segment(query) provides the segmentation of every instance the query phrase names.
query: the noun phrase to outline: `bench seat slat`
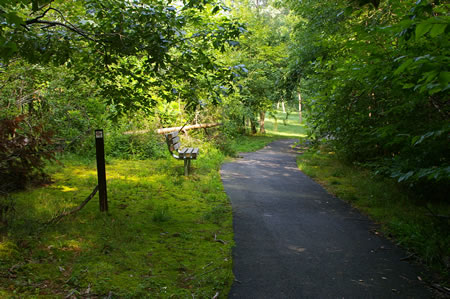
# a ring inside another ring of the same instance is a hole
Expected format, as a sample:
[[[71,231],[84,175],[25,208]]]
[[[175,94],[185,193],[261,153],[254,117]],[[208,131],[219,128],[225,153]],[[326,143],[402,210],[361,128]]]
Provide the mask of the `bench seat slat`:
[[[181,159],[196,159],[199,151],[198,148],[183,148],[183,149],[179,151],[180,160]]]
[[[196,159],[198,154],[199,150],[198,148],[194,148],[191,154],[193,159]]]
[[[190,158],[191,156],[191,155],[193,148],[188,148],[186,152],[185,151],[185,156],[186,158]]]
[[[189,148],[184,148],[179,151],[179,155],[180,159],[185,159],[186,157],[186,153],[188,149]]]

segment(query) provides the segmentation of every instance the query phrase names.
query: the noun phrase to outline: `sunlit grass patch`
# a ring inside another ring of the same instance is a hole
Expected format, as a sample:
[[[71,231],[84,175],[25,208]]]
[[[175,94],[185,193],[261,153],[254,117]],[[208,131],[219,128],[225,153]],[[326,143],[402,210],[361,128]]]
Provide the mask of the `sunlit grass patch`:
[[[67,295],[84,296],[144,297],[163,298],[171,297],[182,298],[210,298],[218,292],[225,297],[233,279],[231,268],[232,227],[231,209],[221,183],[218,170],[223,157],[216,149],[206,148],[198,159],[192,163],[193,173],[188,178],[183,175],[183,163],[174,159],[147,160],[139,161],[110,160],[106,167],[109,208],[109,214],[100,213],[97,196],[75,215],[65,217],[60,223],[53,225],[42,224],[59,213],[74,208],[82,202],[96,185],[95,163],[80,163],[75,159],[63,161],[64,166],[53,166],[53,183],[48,186],[14,194],[17,213],[8,233],[3,235],[0,244],[0,294],[5,297],[17,296],[21,297],[50,295],[58,297]],[[216,238],[225,242],[217,242]]]
[[[368,171],[341,162],[333,152],[311,150],[298,157],[297,162],[300,169],[322,185],[331,193],[348,202],[372,218],[375,222],[379,223],[386,236],[392,236],[397,243],[416,255],[418,259],[439,272],[443,280],[449,277],[447,264],[450,253],[450,237],[448,233],[448,223],[432,215],[431,211],[437,214],[449,215],[450,211],[449,205],[444,202],[429,202],[416,198],[414,194],[408,193],[404,190],[394,181],[375,176]]]
[[[236,139],[232,141],[232,147],[234,151],[239,152],[250,152],[258,150],[262,148],[266,145],[278,139],[277,137],[261,135],[257,135],[253,136],[240,136]]]
[[[291,112],[286,120],[286,114],[278,110],[275,114],[276,119],[272,116],[267,113],[265,123],[266,130],[268,135],[283,137],[288,138],[299,138],[306,137],[306,132],[305,125],[299,121],[298,112]]]
[[[259,134],[248,136],[240,136],[236,139],[232,141],[232,149],[237,152],[250,152],[258,150],[270,143],[276,140],[288,138],[293,139],[298,139],[306,136],[306,128],[304,124],[300,124],[297,113],[290,113],[288,118],[284,123],[283,121],[286,117],[285,113],[278,111],[275,115],[277,119],[277,125],[275,125],[275,119],[267,113],[265,121],[266,134]]]

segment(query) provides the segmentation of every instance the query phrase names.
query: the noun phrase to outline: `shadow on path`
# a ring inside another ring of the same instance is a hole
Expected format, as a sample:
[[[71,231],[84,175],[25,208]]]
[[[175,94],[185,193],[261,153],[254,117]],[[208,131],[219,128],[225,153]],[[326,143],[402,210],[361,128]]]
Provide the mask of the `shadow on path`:
[[[231,200],[233,211],[233,222],[236,246],[233,251],[234,264],[233,269],[236,279],[229,294],[229,298],[431,298],[431,293],[417,278],[420,269],[400,259],[407,254],[388,241],[370,232],[376,225],[347,204],[327,193],[322,187],[298,170],[296,163],[296,154],[290,147],[295,140],[279,140],[256,152],[243,154],[243,158],[222,166],[221,174],[225,189]]]

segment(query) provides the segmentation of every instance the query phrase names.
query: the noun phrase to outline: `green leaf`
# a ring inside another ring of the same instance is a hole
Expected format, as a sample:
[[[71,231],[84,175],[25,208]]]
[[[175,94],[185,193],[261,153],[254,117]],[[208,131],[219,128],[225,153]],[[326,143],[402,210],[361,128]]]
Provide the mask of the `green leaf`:
[[[13,24],[18,24],[16,25],[24,24],[24,20],[14,12],[10,12],[5,15],[8,23]]]
[[[411,88],[415,86],[416,85],[412,83],[408,83],[403,85],[403,89],[407,89]]]
[[[427,23],[421,23],[416,26],[415,35],[416,35],[416,39],[418,39],[424,35],[432,28],[433,24]]]
[[[413,63],[413,59],[409,59],[404,62],[395,70],[394,75],[398,75],[405,71],[405,69]]]
[[[431,29],[430,32],[430,36],[433,38],[443,33],[445,30],[447,26],[447,24],[434,24]]]
[[[220,7],[219,6],[215,6],[212,11],[212,12],[210,13],[215,14],[220,10]]]
[[[450,72],[444,71],[445,72],[440,72],[439,75],[439,82],[443,85],[447,85],[450,81]]]
[[[349,7],[345,8],[344,12],[346,16],[350,16],[353,12],[353,7],[351,6],[347,6]]]
[[[414,173],[413,171],[411,171],[407,172],[408,173],[402,175],[398,180],[398,182],[401,182],[406,180],[411,177]]]

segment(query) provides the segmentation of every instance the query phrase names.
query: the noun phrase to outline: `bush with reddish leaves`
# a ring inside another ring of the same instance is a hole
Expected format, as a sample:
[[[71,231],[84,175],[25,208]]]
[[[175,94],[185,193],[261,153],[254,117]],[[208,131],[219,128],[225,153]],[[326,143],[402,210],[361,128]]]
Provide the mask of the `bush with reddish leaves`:
[[[27,115],[23,114],[12,118],[4,117],[0,119],[0,190],[4,193],[24,188],[29,184],[43,182],[49,178],[44,172],[45,160],[50,160],[54,159],[54,151],[51,147],[52,141],[52,132],[45,130],[42,123],[37,124],[28,122]]]

